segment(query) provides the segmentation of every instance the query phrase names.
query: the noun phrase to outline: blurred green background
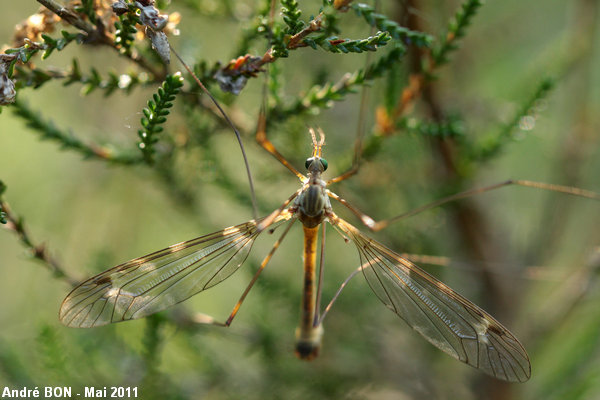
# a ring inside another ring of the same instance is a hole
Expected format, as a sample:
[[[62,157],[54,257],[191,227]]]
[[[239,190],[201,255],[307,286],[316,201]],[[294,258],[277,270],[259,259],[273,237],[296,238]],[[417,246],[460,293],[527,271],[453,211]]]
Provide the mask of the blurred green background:
[[[351,281],[324,322],[325,334],[321,357],[308,364],[293,357],[294,330],[299,316],[302,235],[296,225],[249,296],[230,329],[176,323],[179,317],[201,312],[225,319],[275,238],[265,233],[257,242],[245,266],[229,280],[157,317],[88,330],[64,328],[57,320],[58,306],[70,289],[66,281],[54,278],[41,262],[33,261],[12,231],[0,229],[0,387],[71,386],[79,393],[83,386],[137,386],[143,399],[357,398],[362,399],[600,399],[600,294],[597,280],[600,263],[600,203],[530,188],[508,187],[453,205],[425,212],[371,235],[399,252],[450,257],[450,267],[422,266],[493,314],[520,339],[530,354],[533,378],[524,385],[499,383],[437,351],[381,304],[360,275]],[[442,197],[447,191],[479,187],[513,178],[576,186],[598,192],[600,107],[599,4],[595,0],[504,1],[485,4],[475,17],[460,48],[429,87],[444,115],[459,115],[467,137],[474,139],[503,130],[545,77],[555,78],[556,86],[535,108],[534,127],[523,124],[490,162],[472,165],[460,182],[447,182],[435,139],[397,129],[364,163],[358,176],[331,189],[376,219],[386,218]],[[35,243],[42,243],[71,276],[81,279],[127,260],[252,218],[241,155],[232,133],[179,99],[163,134],[169,146],[179,147],[168,171],[142,165],[125,167],[87,159],[50,141],[43,141],[5,106],[0,115],[0,178],[9,188],[3,197],[24,220]],[[99,90],[83,97],[77,84],[66,87],[56,80],[35,91],[27,87],[18,97],[56,125],[85,141],[135,148],[142,109],[159,84],[104,98]],[[187,60],[225,63],[237,55],[237,36],[256,21],[257,2],[172,1],[167,11],[182,13],[181,36],[172,40]],[[269,126],[269,135],[283,154],[301,168],[311,149],[306,127],[319,126],[328,134],[324,153],[332,176],[351,165],[361,97],[360,90],[328,108]],[[299,186],[296,178],[255,144],[252,137],[261,101],[263,78],[252,79],[238,98],[218,93],[243,132],[262,215],[275,208]],[[334,82],[365,64],[365,54],[334,54],[303,48],[274,63],[281,72],[282,96],[290,100],[316,82]],[[405,23],[410,15],[418,20],[420,29],[439,37],[461,2],[425,1],[381,2],[382,12]],[[83,70],[126,72],[136,67],[107,48],[71,46],[36,66],[66,68],[76,56]],[[326,302],[359,261],[354,248],[328,229],[324,297]],[[405,85],[409,66],[408,58],[390,75],[374,83],[368,93],[366,111],[367,142],[371,144],[375,115],[393,82]],[[38,10],[38,2],[0,0],[2,42],[10,45],[14,26]],[[340,15],[341,37],[365,38],[371,29],[350,12]],[[427,102],[420,99],[407,115],[430,120]],[[318,13],[320,1],[299,2],[305,16]],[[336,204],[334,210],[361,229],[360,222]],[[261,56],[266,48],[263,40],[249,50]]]

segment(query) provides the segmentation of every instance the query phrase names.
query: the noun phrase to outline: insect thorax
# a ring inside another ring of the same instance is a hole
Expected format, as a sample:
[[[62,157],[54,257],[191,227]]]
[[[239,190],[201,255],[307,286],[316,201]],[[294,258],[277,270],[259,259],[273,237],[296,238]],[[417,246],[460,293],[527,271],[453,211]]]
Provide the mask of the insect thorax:
[[[319,225],[325,219],[326,215],[325,211],[331,209],[331,205],[325,190],[325,183],[320,179],[312,182],[303,190],[297,198],[295,204],[297,208],[298,217],[304,226],[311,228]]]

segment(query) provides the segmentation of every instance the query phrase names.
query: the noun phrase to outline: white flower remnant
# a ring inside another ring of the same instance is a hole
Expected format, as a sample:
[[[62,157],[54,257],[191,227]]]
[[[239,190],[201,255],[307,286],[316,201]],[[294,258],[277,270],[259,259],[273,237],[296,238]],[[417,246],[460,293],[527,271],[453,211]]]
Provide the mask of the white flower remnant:
[[[170,46],[167,37],[165,33],[161,31],[156,31],[147,27],[145,31],[146,36],[152,41],[152,46],[161,58],[165,64],[170,64]]]
[[[11,63],[17,56],[13,54],[0,54],[0,104],[2,106],[11,104],[15,102],[16,95],[15,82],[8,77],[8,73],[9,67]]]
[[[168,22],[168,18],[164,15],[160,15],[157,9],[152,4],[145,6],[136,0],[135,5],[141,10],[140,19],[142,24],[156,31],[159,31],[165,28]]]
[[[112,4],[112,8],[113,12],[119,15],[126,13],[128,11],[128,7],[124,0],[120,0],[118,1],[117,1]]]
[[[170,46],[166,35],[162,30],[167,26],[168,20],[168,16],[159,14],[158,10],[154,6],[153,1],[148,5],[145,6],[136,0],[135,5],[141,10],[140,19],[142,24],[146,26],[145,33],[147,37],[151,40],[152,46],[166,64],[170,64]]]

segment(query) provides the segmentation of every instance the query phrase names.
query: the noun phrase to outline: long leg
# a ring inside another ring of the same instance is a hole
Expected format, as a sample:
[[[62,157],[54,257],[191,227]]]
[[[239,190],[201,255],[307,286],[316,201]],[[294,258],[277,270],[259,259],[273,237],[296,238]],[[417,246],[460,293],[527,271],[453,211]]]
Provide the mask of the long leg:
[[[347,171],[342,174],[335,177],[327,181],[327,185],[331,185],[333,183],[340,182],[349,178],[357,174],[360,167],[360,155],[362,152],[362,136],[358,136],[354,145],[354,158],[352,161],[352,166]]]
[[[262,147],[299,178],[303,183],[306,178],[303,174],[298,171],[282,154],[278,152],[272,142],[267,139],[266,132],[266,104],[267,82],[266,79],[263,86],[262,103],[260,113],[258,119],[256,133],[256,140],[261,147]],[[272,0],[270,5],[269,22],[269,29],[272,29],[275,12],[275,0]],[[268,80],[268,68],[265,74]]]
[[[342,291],[353,277],[357,275],[362,269],[368,267],[368,264],[363,264],[351,273],[342,283],[320,316],[317,325],[321,324],[327,314],[330,310]]]
[[[296,219],[294,217],[288,224],[278,240],[274,244],[270,251],[261,263],[257,271],[234,307],[227,320],[223,323],[215,321],[210,316],[205,316],[203,323],[211,324],[219,326],[229,327],[237,314],[243,302],[262,272],[265,268],[289,231]]]
[[[364,135],[364,118],[366,103],[366,96],[363,87],[363,94],[361,97],[361,106],[358,126],[357,131],[357,136],[355,140],[353,161],[351,167],[346,171],[340,175],[331,179],[326,182],[328,185],[342,181],[347,179],[358,173],[360,166],[360,160],[362,152],[362,139]]]
[[[364,123],[367,103],[366,88],[364,88],[361,97],[361,102],[359,114],[359,120],[357,128],[357,133],[354,145],[354,154],[352,164],[350,168],[342,174],[327,181],[327,185],[345,180],[358,173],[360,166],[360,161],[362,153],[362,142],[365,130]]]
[[[322,228],[322,233],[320,250],[319,263],[319,272],[317,286],[317,292],[315,306],[313,326],[315,327],[320,324],[320,306],[322,295],[322,285],[324,274],[324,258],[325,244],[326,228],[326,224],[321,224]]]
[[[390,224],[405,218],[453,201],[512,185],[535,188],[563,193],[595,200],[600,200],[600,194],[590,191],[572,187],[525,180],[509,180],[499,183],[458,193],[430,203],[388,219],[376,221],[350,204],[344,199],[332,192],[328,191],[328,195],[345,206],[360,219],[363,224],[372,231],[378,231],[386,227]]]
[[[331,309],[333,305],[340,295],[342,291],[347,285],[359,272],[365,268],[370,268],[370,263],[364,263],[353,271],[340,285],[340,286],[330,301],[325,308],[323,312],[319,317],[315,324],[316,327],[321,324],[325,317]],[[401,256],[410,260],[410,261],[414,261],[417,259],[422,262],[435,264],[436,265],[445,266],[449,264],[448,259],[444,257],[412,255],[403,253]]]
[[[327,185],[345,180],[358,173],[360,166],[360,162],[362,154],[362,142],[365,131],[365,121],[368,99],[368,86],[363,86],[361,96],[356,137],[354,145],[354,154],[351,167],[346,171],[338,176],[327,181]],[[372,57],[372,53],[369,52],[366,57],[365,64],[365,68],[368,66]],[[371,30],[371,35],[374,34],[374,27]]]
[[[265,107],[263,103],[258,119],[256,134],[256,140],[260,146],[264,148],[268,152],[272,155],[282,164],[286,167],[293,173],[303,182],[306,180],[306,177],[295,168],[274,146],[271,141],[269,141],[266,135],[266,120]]]

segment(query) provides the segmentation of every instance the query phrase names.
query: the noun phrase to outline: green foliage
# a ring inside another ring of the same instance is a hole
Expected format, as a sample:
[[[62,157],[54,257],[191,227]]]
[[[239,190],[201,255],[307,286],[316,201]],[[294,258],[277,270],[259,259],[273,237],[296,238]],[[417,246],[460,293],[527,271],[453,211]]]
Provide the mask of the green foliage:
[[[40,88],[42,85],[55,79],[55,75],[53,72],[44,70],[39,68],[28,69],[17,66],[16,70],[20,77],[20,82],[23,87],[30,86],[36,89]]]
[[[426,137],[445,138],[459,138],[465,136],[464,124],[459,116],[450,116],[447,120],[440,122],[435,122],[423,121],[413,118],[402,118],[398,124],[398,128],[414,134]]]
[[[323,17],[320,21],[318,16],[309,18],[311,22],[316,21],[318,26],[320,23],[320,35],[326,37],[334,35],[341,33],[340,20],[341,20],[339,12],[335,9],[329,5],[323,7],[319,15]]]
[[[132,54],[132,47],[135,39],[135,35],[137,31],[136,24],[140,23],[139,18],[135,14],[130,12],[119,16],[119,20],[115,22],[115,44],[117,48],[119,48],[122,53],[129,56]]]
[[[174,74],[180,65],[173,61],[166,69],[141,38],[134,3],[118,18],[100,2],[84,0],[60,24],[63,33],[41,36],[7,52],[19,54],[6,75],[15,80],[20,99],[0,118],[0,171],[10,186],[10,209],[0,186],[0,268],[6,283],[0,289],[0,300],[7,304],[0,341],[0,382],[10,387],[52,384],[68,386],[136,386],[142,399],[228,399],[388,397],[428,398],[433,393],[448,393],[449,397],[490,398],[494,387],[478,373],[438,353],[384,308],[359,275],[348,283],[325,322],[325,337],[321,357],[309,364],[297,361],[291,351],[298,310],[301,234],[295,225],[257,282],[229,330],[197,323],[203,312],[224,320],[282,230],[263,233],[239,273],[213,289],[175,308],[141,320],[97,329],[77,330],[60,327],[55,312],[69,287],[79,280],[130,258],[250,219],[251,196],[231,130],[191,76]],[[511,177],[566,183],[597,190],[598,142],[590,100],[598,97],[595,74],[585,81],[580,62],[593,53],[584,46],[563,46],[573,27],[563,23],[564,14],[535,2],[519,6],[488,1],[489,12],[481,12],[482,1],[464,0],[456,13],[439,2],[381,3],[381,8],[350,1],[348,14],[330,2],[281,1],[270,20],[270,1],[173,0],[156,2],[163,12],[183,14],[180,37],[173,41],[171,26],[164,34],[228,113],[241,132],[255,177],[260,215],[268,215],[298,188],[296,179],[253,142],[260,104],[267,105],[267,136],[294,167],[302,167],[311,147],[307,127],[321,127],[327,135],[323,155],[330,161],[325,180],[350,167],[356,137],[364,135],[359,174],[330,188],[375,219],[390,217],[461,190],[488,185]],[[532,382],[512,388],[518,398],[596,398],[600,390],[596,382],[598,359],[597,266],[585,265],[585,252],[598,246],[597,207],[568,207],[581,199],[563,201],[522,189],[504,189],[470,201],[465,199],[400,222],[373,236],[394,250],[448,257],[453,268],[427,268],[474,301],[492,311],[526,344],[534,367]],[[361,261],[333,229],[327,232],[323,306]],[[219,74],[233,64],[231,80],[248,79],[237,96],[219,91]],[[545,34],[527,12],[544,13],[544,24],[553,24],[561,39]],[[564,69],[533,87],[525,69],[537,74],[560,65]],[[475,31],[470,26],[496,26],[509,20],[515,35],[496,35],[494,29]],[[332,200],[333,211],[366,232],[350,212]],[[80,125],[103,130],[103,143],[97,143]],[[57,148],[79,154],[93,163],[65,158]],[[594,30],[587,26],[566,42],[575,43]],[[32,145],[28,132],[50,143]],[[548,48],[562,48],[565,55],[543,53]],[[146,102],[139,131],[135,117]],[[585,322],[575,336],[571,329]],[[575,88],[572,80],[588,82]],[[471,47],[455,53],[459,45]]]
[[[109,96],[119,89],[129,93],[137,87],[141,85],[148,85],[148,78],[140,73],[132,72],[119,76],[115,73],[111,71],[107,73],[108,78],[104,79],[96,68],[91,67],[89,75],[84,75],[81,70],[77,59],[73,59],[71,68],[65,77],[64,85],[67,86],[76,83],[83,84],[81,93],[87,95],[98,89],[103,91],[104,96]]]
[[[378,47],[386,45],[391,38],[387,32],[380,32],[375,35],[365,39],[360,40],[342,39],[341,40],[336,37],[309,39],[311,38],[304,39],[304,42],[314,49],[318,46],[332,53],[361,53],[365,51],[376,51]]]
[[[391,20],[384,15],[375,12],[375,8],[363,3],[352,3],[351,7],[357,15],[363,18],[372,26],[382,31],[388,32],[392,38],[408,45],[415,45],[419,47],[429,47],[432,45],[433,39],[431,35],[420,32],[416,32],[401,26],[396,22]]]
[[[365,68],[347,74],[336,83],[330,83],[323,85],[315,85],[310,88],[304,96],[300,98],[289,107],[283,107],[275,106],[270,109],[269,114],[272,122],[284,120],[293,116],[297,116],[318,109],[330,108],[335,101],[341,101],[345,99],[348,94],[356,93],[357,88],[370,83],[374,80],[382,77],[385,72],[393,68],[402,58],[406,53],[406,48],[401,45],[396,45],[390,52]]]
[[[23,102],[17,101],[11,107],[15,115],[25,120],[28,127],[37,132],[43,140],[50,140],[59,143],[63,149],[74,150],[81,154],[88,159],[100,159],[109,161],[118,164],[134,164],[140,162],[140,158],[128,152],[115,150],[109,147],[93,144],[87,144],[82,141],[69,132],[65,132],[57,128],[50,122],[45,120],[41,117],[40,113],[33,110]]]
[[[450,22],[445,36],[441,41],[441,45],[433,50],[433,60],[435,65],[438,66],[447,63],[449,60],[449,53],[458,49],[459,45],[458,40],[465,36],[467,28],[468,28],[479,9],[483,4],[483,0],[466,0]]]
[[[13,383],[18,386],[27,386],[36,387],[35,378],[31,374],[31,364],[23,362],[22,353],[19,352],[20,349],[16,346],[14,342],[9,343],[3,339],[0,339],[0,363],[4,366],[8,366],[8,368],[2,368],[2,373],[6,380]]]
[[[282,71],[278,64],[274,63],[269,69],[269,75],[267,83],[268,85],[269,96],[273,99],[275,104],[281,104],[283,100],[281,97],[283,92]]]
[[[271,23],[267,17],[262,17],[262,23],[259,29],[267,33],[272,45],[272,55],[277,58],[284,58],[289,56],[289,51],[294,48],[309,46],[316,50],[319,47],[329,52],[336,53],[360,53],[366,51],[376,51],[378,47],[383,46],[392,38],[418,38],[422,40],[422,36],[393,24],[388,21],[379,21],[379,25],[385,28],[385,32],[379,32],[375,35],[364,39],[353,40],[349,39],[339,39],[336,34],[340,32],[337,10],[327,6],[318,16],[310,19],[308,23],[301,20],[301,12],[296,1],[282,2],[282,14],[286,27],[276,23],[271,29]],[[372,9],[368,9],[372,12],[364,11],[370,16],[366,19],[377,20],[373,16]],[[298,41],[296,37],[302,37]]]
[[[284,22],[288,25],[288,30],[287,34],[293,35],[297,33],[302,30],[305,26],[304,22],[300,20],[301,12],[298,6],[298,2],[295,0],[281,0],[282,9],[282,13]]]
[[[538,116],[539,106],[549,95],[555,87],[555,81],[551,78],[546,78],[541,81],[534,92],[519,108],[508,124],[505,124],[504,127],[497,132],[486,136],[479,140],[473,147],[470,152],[470,157],[474,160],[485,161],[497,155],[506,145],[514,140],[515,133],[527,131],[532,129]]]
[[[382,57],[376,62],[367,66],[362,75],[362,80],[359,82],[364,82],[375,79],[383,77],[384,73],[391,70],[406,54],[406,47],[396,44],[390,52],[386,55]]]
[[[17,54],[17,59],[12,63],[11,68],[18,61],[26,63],[36,54],[40,51],[43,51],[42,58],[43,59],[50,57],[54,50],[61,51],[69,44],[74,41],[81,43],[84,37],[80,34],[74,34],[63,30],[61,32],[62,38],[54,39],[48,35],[42,34],[43,42],[29,42],[18,48],[13,48],[6,50],[6,54]]]
[[[66,45],[70,43],[75,40],[81,40],[81,35],[77,34],[71,34],[63,30],[61,33],[63,37],[58,39],[54,39],[47,35],[41,35],[44,40],[44,44],[46,47],[42,56],[42,60],[48,58],[52,53],[55,50],[59,51],[64,49]]]
[[[147,318],[145,332],[143,339],[144,350],[143,355],[146,360],[146,364],[154,371],[158,370],[160,359],[159,357],[162,340],[161,330],[165,322],[164,318],[160,313]]]
[[[275,25],[271,30],[271,34],[270,41],[272,45],[272,53],[274,57],[279,58],[285,58],[289,56],[289,52],[287,46],[287,36],[284,29],[279,25]]]
[[[107,97],[119,90],[129,93],[139,86],[145,86],[150,83],[146,74],[141,74],[134,71],[123,74],[119,76],[113,71],[107,72],[107,78],[103,78],[98,70],[94,67],[90,68],[89,74],[84,74],[81,70],[77,59],[72,60],[71,68],[65,71],[59,71],[55,69],[49,70],[45,70],[41,68],[27,68],[20,66],[16,66],[16,70],[19,76],[19,81],[22,87],[30,87],[37,89],[46,83],[51,82],[57,79],[64,79],[63,85],[68,86],[77,83],[82,85],[81,94],[88,95],[97,90],[103,91],[103,95]]]
[[[76,12],[85,14],[90,21],[94,24],[96,23],[96,15],[94,7],[94,0],[81,0],[81,4],[82,5],[74,7]]]
[[[48,377],[53,384],[59,384],[62,380],[64,376],[68,376],[70,372],[68,369],[66,356],[65,345],[62,341],[62,337],[53,326],[47,325],[43,325],[39,331],[37,336],[38,350],[45,370],[50,372]]]
[[[152,163],[155,151],[154,146],[159,139],[157,135],[164,130],[162,126],[167,120],[166,116],[170,114],[169,109],[173,107],[173,103],[183,84],[182,74],[168,75],[159,90],[153,95],[153,99],[147,102],[147,108],[142,109],[144,116],[141,120],[142,129],[138,130],[138,135],[140,139],[138,146],[141,151],[147,163]]]

